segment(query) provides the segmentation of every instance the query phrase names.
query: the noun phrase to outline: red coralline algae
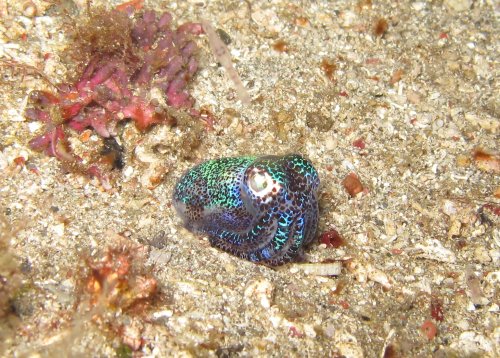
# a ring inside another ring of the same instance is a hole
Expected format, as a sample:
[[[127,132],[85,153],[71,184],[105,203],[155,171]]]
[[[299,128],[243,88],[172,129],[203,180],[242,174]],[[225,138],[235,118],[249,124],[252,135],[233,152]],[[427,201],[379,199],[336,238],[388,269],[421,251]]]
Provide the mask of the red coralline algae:
[[[188,84],[198,70],[198,63],[195,57],[197,46],[192,37],[203,32],[201,25],[194,23],[186,23],[172,30],[172,16],[168,13],[158,14],[152,10],[143,11],[141,15],[128,16],[117,10],[111,10],[108,16],[117,18],[129,31],[130,40],[127,46],[117,49],[94,49],[90,59],[78,80],[71,84],[58,85],[58,92],[54,94],[44,91],[33,91],[29,98],[29,106],[25,113],[27,118],[45,123],[45,131],[30,141],[31,148],[70,164],[82,163],[82,159],[72,152],[68,139],[75,132],[79,133],[89,128],[103,138],[115,137],[117,133],[117,124],[124,120],[132,120],[138,129],[142,131],[157,123],[171,123],[175,122],[168,113],[168,107],[185,110],[191,113],[197,113],[193,108],[194,100],[187,91]],[[98,169],[92,163],[88,165],[78,164],[79,170],[91,175],[101,176]],[[153,90],[163,93],[166,105],[162,105],[159,100],[151,100]],[[128,12],[133,13],[133,8],[127,7]]]

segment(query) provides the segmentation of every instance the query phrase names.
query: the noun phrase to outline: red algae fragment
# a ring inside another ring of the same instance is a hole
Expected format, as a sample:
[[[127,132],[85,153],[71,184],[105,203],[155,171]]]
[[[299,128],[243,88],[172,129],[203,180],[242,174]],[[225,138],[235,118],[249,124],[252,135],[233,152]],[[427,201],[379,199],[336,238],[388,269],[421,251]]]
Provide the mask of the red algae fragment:
[[[305,334],[301,332],[294,326],[290,326],[289,329],[289,334],[291,337],[298,338],[302,338],[306,335]]]
[[[344,179],[342,183],[345,189],[352,198],[364,190],[364,188],[357,175],[356,174],[351,172]]]
[[[330,300],[328,303],[332,305],[337,305],[343,308],[343,309],[348,310],[351,305],[345,300]]]
[[[398,350],[395,345],[391,344],[388,344],[384,351],[383,358],[396,358],[400,357]]]
[[[494,190],[493,195],[494,197],[498,199],[500,199],[500,187],[498,187]]]
[[[116,5],[116,10],[121,11],[128,12],[130,8],[131,9],[138,10],[142,9],[144,2],[144,0],[132,0],[123,3],[117,6]]]
[[[272,45],[272,46],[275,51],[280,52],[287,52],[289,51],[289,47],[287,42],[281,39],[277,41]]]
[[[210,109],[202,106],[202,108],[200,108],[199,115],[200,119],[205,122],[205,127],[206,125],[207,130],[212,131],[214,130],[214,126],[216,122],[216,118],[215,116]]]
[[[340,295],[344,289],[347,285],[347,281],[343,280],[339,280],[337,281],[337,285],[335,288],[331,293],[331,295]]]
[[[357,148],[361,149],[365,149],[366,145],[366,144],[363,138],[360,138],[353,141],[352,145]]]
[[[500,216],[500,207],[499,205],[491,204],[484,204],[482,208],[483,211],[486,210],[497,216]]]
[[[308,25],[309,23],[309,21],[307,17],[300,16],[296,18],[295,19],[294,23],[299,26],[304,27]]]
[[[328,247],[338,248],[345,245],[345,241],[342,237],[338,232],[338,231],[334,229],[330,229],[322,234],[320,237],[320,244],[324,244]]]
[[[481,149],[476,149],[473,154],[473,158],[477,167],[482,171],[489,172],[500,173],[500,159],[499,157],[485,151]]]
[[[382,61],[382,60],[378,58],[367,58],[365,61],[366,64],[369,65],[377,65],[383,62]]]
[[[389,80],[390,84],[394,84],[400,81],[404,73],[405,72],[401,69],[399,69],[395,71],[394,72]]]
[[[86,289],[91,295],[90,301],[92,305],[103,304],[112,308],[118,308],[122,310],[132,309],[136,305],[144,300],[149,299],[157,292],[157,281],[152,277],[147,276],[135,271],[134,262],[137,258],[129,248],[111,248],[99,259],[88,260],[87,264],[91,271],[86,283]]]
[[[67,161],[71,162],[80,160],[78,157],[74,156],[70,153],[69,144],[66,139],[66,138],[62,124],[57,126],[49,129],[44,134],[34,138],[29,142],[31,148],[38,151],[44,151],[47,155],[55,157],[62,161]]]
[[[342,308],[346,310],[350,308],[350,303],[345,300],[341,300],[337,302]]]
[[[444,320],[443,301],[437,297],[433,296],[432,295],[430,305],[431,317],[435,320],[439,322],[443,321]]]
[[[337,65],[333,62],[333,60],[326,58],[324,58],[321,63],[321,68],[323,71],[325,75],[329,80],[334,81],[334,74],[337,69]]]
[[[25,158],[21,156],[14,158],[13,162],[18,166],[24,166],[26,163],[26,158]]]
[[[421,330],[424,335],[430,340],[434,339],[437,334],[437,328],[435,324],[430,320],[426,320],[421,326]]]
[[[382,37],[387,31],[389,26],[387,20],[386,20],[383,18],[379,18],[375,23],[373,30],[374,34],[377,36]]]
[[[150,311],[160,298],[157,280],[151,274],[145,266],[147,250],[144,246],[133,246],[126,242],[124,237],[110,231],[107,237],[112,244],[107,250],[95,256],[87,257],[84,262],[76,271],[78,301],[78,311],[83,314],[81,323],[77,323],[75,329],[79,329],[82,323],[86,324],[90,321],[106,334],[110,333],[131,350],[138,351],[145,343],[142,338],[143,324],[137,325],[137,321],[146,324]]]

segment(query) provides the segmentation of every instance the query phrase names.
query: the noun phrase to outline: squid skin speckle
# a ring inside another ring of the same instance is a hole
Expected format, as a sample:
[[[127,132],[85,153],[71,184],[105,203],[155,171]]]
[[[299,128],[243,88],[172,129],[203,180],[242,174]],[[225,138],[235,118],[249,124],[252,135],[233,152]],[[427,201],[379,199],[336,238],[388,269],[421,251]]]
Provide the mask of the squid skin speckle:
[[[207,235],[211,245],[242,258],[252,261],[274,266],[289,262],[301,254],[304,246],[314,239],[318,221],[318,206],[317,193],[320,182],[317,172],[308,160],[296,154],[281,156],[248,156],[210,160],[196,166],[185,173],[176,184],[173,196],[173,203],[186,228],[196,233]]]

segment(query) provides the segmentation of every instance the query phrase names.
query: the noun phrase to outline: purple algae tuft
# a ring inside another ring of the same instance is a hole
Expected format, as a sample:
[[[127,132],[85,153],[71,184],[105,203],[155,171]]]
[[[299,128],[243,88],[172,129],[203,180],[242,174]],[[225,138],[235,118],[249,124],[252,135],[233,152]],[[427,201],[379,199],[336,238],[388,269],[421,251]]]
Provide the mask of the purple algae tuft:
[[[83,70],[74,82],[58,85],[56,93],[36,90],[31,93],[25,116],[29,119],[45,123],[45,131],[31,140],[29,145],[32,149],[46,153],[90,176],[97,176],[106,188],[106,177],[98,166],[99,159],[87,165],[82,165],[82,160],[71,149],[68,138],[87,129],[91,130],[103,138],[112,138],[117,136],[117,123],[126,120],[132,120],[137,128],[142,131],[157,123],[175,124],[175,120],[169,113],[169,108],[186,111],[189,115],[198,116],[200,112],[193,108],[194,100],[188,91],[188,85],[198,69],[198,63],[196,58],[197,46],[192,37],[204,33],[201,24],[187,23],[174,28],[171,14],[167,12],[159,14],[152,10],[146,10],[139,14],[135,14],[127,8],[127,13],[115,10],[95,12],[86,25],[87,29],[82,29],[82,39],[74,39],[82,42],[80,57],[89,58]],[[152,91],[163,93],[163,100],[151,99]],[[111,24],[102,31],[102,25]],[[103,34],[109,38],[99,38]]]

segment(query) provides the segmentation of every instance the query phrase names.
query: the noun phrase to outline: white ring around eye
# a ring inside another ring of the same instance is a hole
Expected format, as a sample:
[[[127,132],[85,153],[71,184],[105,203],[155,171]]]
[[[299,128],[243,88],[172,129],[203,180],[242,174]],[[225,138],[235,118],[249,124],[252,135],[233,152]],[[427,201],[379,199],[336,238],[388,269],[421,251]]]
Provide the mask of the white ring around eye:
[[[277,193],[281,189],[281,185],[272,179],[272,177],[265,171],[253,168],[249,175],[248,179],[247,184],[249,188],[256,197],[260,198],[264,198],[264,203],[267,203],[272,200],[272,195],[267,195],[273,193]]]

